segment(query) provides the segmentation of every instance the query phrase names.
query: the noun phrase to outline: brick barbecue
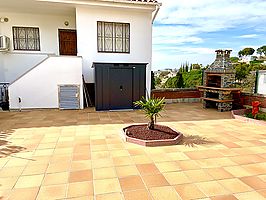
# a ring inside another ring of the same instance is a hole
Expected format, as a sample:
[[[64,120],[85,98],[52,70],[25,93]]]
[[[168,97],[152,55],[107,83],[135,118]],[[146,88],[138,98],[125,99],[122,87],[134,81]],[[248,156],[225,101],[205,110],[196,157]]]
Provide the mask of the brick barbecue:
[[[221,112],[226,111],[230,111],[233,106],[233,100],[234,102],[233,95],[235,93],[240,93],[241,89],[234,87],[235,79],[235,75],[236,73],[234,69],[230,60],[230,56],[231,50],[216,50],[216,58],[214,62],[204,71],[203,80],[203,86],[198,86],[198,88],[203,94],[202,101],[203,99],[203,107],[206,108],[215,107]]]

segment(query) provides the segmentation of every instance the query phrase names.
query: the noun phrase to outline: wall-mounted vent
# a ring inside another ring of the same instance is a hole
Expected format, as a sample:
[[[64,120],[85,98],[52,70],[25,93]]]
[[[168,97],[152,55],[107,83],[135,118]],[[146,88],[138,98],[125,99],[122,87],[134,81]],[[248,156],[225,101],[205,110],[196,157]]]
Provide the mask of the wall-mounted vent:
[[[59,85],[59,109],[80,109],[80,86],[78,85]]]
[[[6,36],[2,35],[0,35],[0,51],[3,52],[9,51],[10,47],[10,38]]]

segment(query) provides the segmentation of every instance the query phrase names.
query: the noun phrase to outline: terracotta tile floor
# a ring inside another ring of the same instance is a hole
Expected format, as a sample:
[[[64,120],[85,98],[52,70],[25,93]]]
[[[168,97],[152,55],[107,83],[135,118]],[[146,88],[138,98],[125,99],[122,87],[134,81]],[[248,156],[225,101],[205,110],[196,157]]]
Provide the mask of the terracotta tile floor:
[[[60,111],[56,110],[13,112],[0,112],[0,199],[22,200],[41,199],[80,199],[109,200],[118,199],[129,200],[200,199],[223,200],[238,199],[258,200],[266,198],[266,127],[254,125],[231,119],[230,112],[220,113],[215,110],[205,110],[201,108],[201,104],[168,104],[158,123],[168,125],[184,133],[185,138],[182,144],[174,146],[149,148],[123,142],[120,137],[120,130],[131,122],[138,123],[147,122],[141,111],[115,112],[95,112],[92,108],[80,111]]]

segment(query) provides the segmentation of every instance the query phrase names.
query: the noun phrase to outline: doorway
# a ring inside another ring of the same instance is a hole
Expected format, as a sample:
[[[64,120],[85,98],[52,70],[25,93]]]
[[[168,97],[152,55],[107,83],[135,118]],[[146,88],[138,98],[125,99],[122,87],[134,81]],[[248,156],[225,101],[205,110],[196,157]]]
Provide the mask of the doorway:
[[[59,53],[60,55],[64,55],[77,56],[77,37],[76,30],[63,29],[59,29],[58,31],[59,37]]]

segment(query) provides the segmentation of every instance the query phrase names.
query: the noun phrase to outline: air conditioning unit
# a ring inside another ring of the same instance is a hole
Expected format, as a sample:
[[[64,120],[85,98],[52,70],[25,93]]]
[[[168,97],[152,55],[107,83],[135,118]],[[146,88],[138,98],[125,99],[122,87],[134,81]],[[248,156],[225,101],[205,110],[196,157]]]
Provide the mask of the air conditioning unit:
[[[2,35],[0,35],[0,52],[4,52],[9,51],[10,47],[10,38],[6,36]]]

